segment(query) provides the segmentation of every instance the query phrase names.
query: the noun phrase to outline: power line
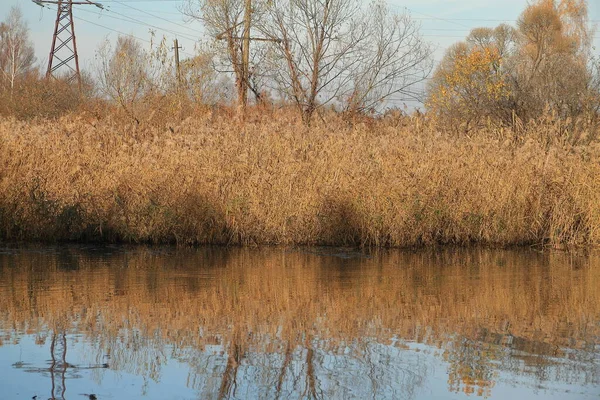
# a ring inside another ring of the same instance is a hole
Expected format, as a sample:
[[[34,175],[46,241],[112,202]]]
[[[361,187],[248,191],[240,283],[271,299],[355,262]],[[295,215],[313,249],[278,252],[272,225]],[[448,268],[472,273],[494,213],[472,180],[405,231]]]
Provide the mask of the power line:
[[[476,22],[516,22],[516,20],[514,19],[494,19],[474,18],[444,18],[445,20],[454,21]],[[413,17],[413,19],[418,20],[436,20],[439,18],[435,17]]]
[[[103,3],[113,3],[117,2],[128,3],[153,3],[172,2],[182,2],[182,0],[128,0],[124,1],[114,0],[104,0]]]
[[[104,8],[109,12],[104,14],[99,11],[94,11],[82,9],[81,11],[90,13],[101,17],[104,15],[109,18],[132,23],[148,27],[195,42],[199,39],[190,34],[162,27],[137,19],[114,10],[112,8]],[[491,22],[510,21],[515,20],[487,19],[463,18],[442,18],[418,12],[411,10],[406,7],[401,8],[425,16],[423,17],[415,17],[413,19],[432,20],[448,22],[463,27],[463,29],[435,28],[421,28],[425,32],[431,31],[464,32],[470,31],[472,28],[465,25],[453,22],[454,21],[476,21],[480,22],[487,21]],[[201,31],[153,14],[148,11],[131,6],[125,3],[156,3],[182,1],[180,0],[103,0],[103,3],[114,3],[115,6],[124,6],[136,11],[138,11],[150,17],[164,21],[198,33],[205,33]],[[152,42],[138,37],[82,18],[77,16],[78,19],[99,27],[127,36],[133,37],[139,40],[148,43]],[[437,34],[433,33],[426,33],[422,35],[426,37],[461,38],[467,36]],[[194,55],[186,52],[181,52],[193,58]],[[594,39],[600,39],[597,35]],[[399,6],[391,5],[395,7],[400,8]],[[591,20],[595,22],[600,20]],[[163,12],[157,10],[155,12]]]
[[[455,22],[450,19],[441,18],[427,14],[418,12],[408,8],[409,7],[402,7],[406,10],[410,12],[425,16],[426,17],[436,20],[444,21],[469,29],[471,29],[471,27],[465,25],[457,22]],[[399,9],[399,6],[395,6],[398,7]]]
[[[452,35],[434,34],[423,34],[420,36],[429,37],[435,37],[452,38],[466,38],[467,35]]]
[[[88,23],[108,30],[119,34],[122,35],[134,38],[143,42],[151,44],[152,42],[148,40],[141,38],[138,37],[132,34],[130,34],[99,24],[81,17],[77,16],[77,19],[81,20]]]
[[[132,23],[148,27],[169,33],[174,35],[178,35],[184,38],[196,42],[197,38],[189,36],[185,33],[176,31],[169,29],[160,27],[137,19],[114,11],[108,11],[111,13],[116,15],[102,14],[98,12],[87,10],[82,10],[88,13],[96,15],[100,17],[104,16],[118,20]]]
[[[181,27],[203,34],[204,32],[172,21],[168,20],[165,18],[155,15],[154,15],[147,11],[131,6],[127,4],[123,1],[119,1],[115,0],[116,4],[121,4],[129,8],[134,10],[139,11],[154,18],[156,18]]]
[[[183,12],[177,11],[178,12],[170,11],[166,11],[154,9],[146,9],[146,7],[144,7],[145,11],[148,12],[155,13],[159,13],[162,15],[176,15],[181,16]],[[129,7],[129,5],[122,2],[118,2],[120,3],[116,3],[106,6],[105,8],[119,7],[119,6],[123,5]]]
[[[412,19],[419,20],[436,20],[455,21],[488,22],[517,22],[517,19],[497,19],[475,18],[440,18],[432,16],[430,17],[412,17]],[[600,22],[600,20],[594,20],[588,20],[588,22],[593,23]]]
[[[75,18],[90,24],[124,36],[127,36],[138,40],[145,43],[152,44],[152,41],[145,39],[141,38],[138,36],[115,29],[81,17],[78,14]],[[179,33],[173,31],[169,32],[169,31],[159,27],[151,26],[159,30],[169,33],[178,35]],[[133,22],[128,19],[124,19],[109,15],[107,17],[128,22]],[[192,58],[196,56],[188,52],[182,51],[182,53]],[[102,15],[96,12],[91,11],[87,10],[82,10],[95,15],[102,16]],[[189,40],[195,41],[197,39],[193,38],[193,39],[182,34],[181,36]],[[150,26],[151,25],[143,23],[141,24]],[[50,6],[46,8],[52,9]]]
[[[392,7],[405,10],[411,13],[422,15],[423,17],[411,17],[411,19],[418,20],[430,20],[447,22],[456,25],[460,26],[469,30],[475,28],[457,22],[457,21],[474,22],[517,22],[517,19],[501,19],[479,18],[453,18],[439,17],[415,11],[405,6],[401,6],[393,4],[391,4]],[[587,23],[600,23],[600,20],[596,19],[590,19]],[[595,39],[599,39],[596,36]]]
[[[460,32],[469,32],[472,30],[470,29],[463,29],[445,28],[420,28],[421,31],[441,31]]]

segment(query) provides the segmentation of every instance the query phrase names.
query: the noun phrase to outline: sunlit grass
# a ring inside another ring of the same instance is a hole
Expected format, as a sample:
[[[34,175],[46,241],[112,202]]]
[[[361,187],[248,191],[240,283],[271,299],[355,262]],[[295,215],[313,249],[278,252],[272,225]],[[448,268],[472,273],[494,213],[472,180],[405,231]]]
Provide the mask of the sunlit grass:
[[[149,126],[127,124],[108,118],[99,120],[84,115],[65,117],[58,121],[18,122],[10,119],[0,122],[0,238],[7,240],[89,240],[189,244],[341,244],[371,246],[408,246],[479,243],[505,245],[517,244],[596,245],[600,242],[600,144],[592,140],[581,146],[563,135],[564,125],[559,121],[542,121],[525,127],[518,132],[490,127],[467,137],[444,134],[421,118],[389,118],[349,124],[337,116],[329,116],[308,129],[284,112],[252,117],[244,123],[225,113],[204,112],[180,122]],[[580,137],[594,138],[594,132],[581,131]]]

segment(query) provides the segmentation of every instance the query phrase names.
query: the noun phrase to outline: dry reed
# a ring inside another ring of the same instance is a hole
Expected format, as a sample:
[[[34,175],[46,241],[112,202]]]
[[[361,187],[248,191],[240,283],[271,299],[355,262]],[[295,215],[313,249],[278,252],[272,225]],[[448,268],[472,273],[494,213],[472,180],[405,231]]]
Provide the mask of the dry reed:
[[[589,139],[583,146],[566,137],[560,121],[539,121],[520,128],[519,133],[490,127],[467,137],[444,134],[420,118],[390,118],[349,124],[334,115],[308,129],[283,112],[249,119],[243,124],[224,113],[204,112],[178,123],[167,123],[162,127],[127,124],[108,118],[99,120],[82,114],[49,121],[20,122],[11,118],[0,121],[0,240],[82,240],[193,244],[326,244],[405,247],[438,244],[515,244],[598,245],[600,241],[600,143]],[[595,132],[582,130],[576,138],[595,138]]]

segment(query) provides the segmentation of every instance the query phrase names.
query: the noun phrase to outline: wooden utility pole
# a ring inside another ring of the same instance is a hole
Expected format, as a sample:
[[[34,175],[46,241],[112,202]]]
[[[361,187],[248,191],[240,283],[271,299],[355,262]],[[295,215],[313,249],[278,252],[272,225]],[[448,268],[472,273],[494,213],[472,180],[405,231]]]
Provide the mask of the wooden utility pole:
[[[242,83],[243,87],[242,104],[243,109],[245,109],[247,105],[247,95],[249,83],[249,63],[250,43],[250,39],[251,19],[252,9],[251,0],[245,0],[244,28],[243,42],[242,47],[242,78],[243,82]]]
[[[173,47],[175,54],[176,77],[177,79],[177,91],[179,92],[181,85],[181,77],[180,64],[179,49],[182,49],[181,48],[178,43],[178,39],[175,39],[174,42],[174,47]]]
[[[279,39],[254,37],[251,37],[251,29],[252,7],[251,0],[245,0],[245,11],[243,21],[216,35],[216,39],[221,40],[242,40],[242,57],[240,69],[241,93],[240,100],[242,108],[245,111],[247,104],[247,96],[249,85],[249,75],[250,45],[251,41],[278,42],[282,41]],[[244,26],[242,37],[237,37],[232,35],[232,30],[243,24]]]

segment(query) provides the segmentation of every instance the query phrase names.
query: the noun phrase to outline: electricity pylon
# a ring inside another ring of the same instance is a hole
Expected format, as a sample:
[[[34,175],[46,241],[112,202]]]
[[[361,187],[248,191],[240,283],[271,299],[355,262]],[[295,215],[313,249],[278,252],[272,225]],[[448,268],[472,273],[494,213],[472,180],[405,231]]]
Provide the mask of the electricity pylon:
[[[80,88],[81,86],[81,81],[75,31],[74,27],[72,5],[93,5],[103,10],[102,4],[86,0],[82,1],[62,0],[31,0],[44,8],[44,4],[52,4],[57,5],[57,14],[46,75],[47,78],[53,77],[58,78],[58,70],[62,68],[65,72],[60,77],[65,79],[69,82],[76,80]]]

